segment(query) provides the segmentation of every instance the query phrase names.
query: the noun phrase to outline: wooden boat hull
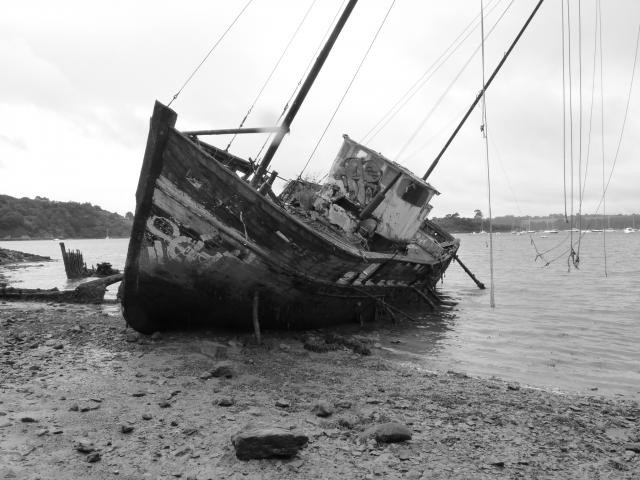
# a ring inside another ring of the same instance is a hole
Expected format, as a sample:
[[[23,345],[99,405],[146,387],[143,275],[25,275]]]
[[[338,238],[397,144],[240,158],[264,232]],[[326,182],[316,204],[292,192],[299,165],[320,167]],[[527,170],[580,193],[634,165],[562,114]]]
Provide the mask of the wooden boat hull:
[[[262,326],[292,328],[311,328],[373,318],[387,301],[399,306],[409,302],[422,301],[447,268],[457,247],[437,257],[429,255],[408,257],[365,251],[311,227],[259,193],[232,171],[174,128],[176,113],[156,102],[136,197],[137,205],[125,269],[122,298],[124,316],[132,327],[144,333],[172,327],[182,328],[197,324],[242,328],[251,326],[254,294],[258,293],[260,322]]]

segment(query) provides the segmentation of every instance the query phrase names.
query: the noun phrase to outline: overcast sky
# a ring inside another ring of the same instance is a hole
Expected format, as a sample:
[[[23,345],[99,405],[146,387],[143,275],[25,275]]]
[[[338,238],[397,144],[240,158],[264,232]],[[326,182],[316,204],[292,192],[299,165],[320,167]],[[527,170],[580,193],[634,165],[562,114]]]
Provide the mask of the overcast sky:
[[[153,103],[157,99],[166,104],[247,1],[46,1],[25,0],[5,4],[0,21],[0,193],[20,197],[44,196],[54,200],[89,202],[122,214],[135,208],[134,197]],[[546,0],[487,94],[493,214],[537,215],[564,212],[561,1]],[[343,133],[360,141],[480,12],[480,0],[397,0],[363,67],[305,173],[318,178],[325,174],[341,144]],[[239,124],[313,0],[254,0],[172,106],[178,112],[178,129],[231,128]],[[366,144],[422,175],[482,85],[480,55],[475,56],[451,87],[447,89],[481,42],[478,28],[397,115]],[[387,0],[360,0],[271,166],[284,177],[296,177],[308,159],[391,3]],[[574,210],[578,212],[579,172],[585,177],[583,211],[594,214],[602,193],[601,113],[599,65],[593,90],[593,71],[596,0],[582,1],[582,75],[579,76],[578,1],[571,0],[574,155]],[[610,173],[623,122],[640,19],[640,3],[636,0],[605,0],[602,5],[605,176]],[[434,217],[456,212],[468,217],[477,208],[487,213],[487,176],[479,110],[475,111],[429,180],[442,194],[434,202]],[[244,126],[273,125],[309,63],[343,0],[317,0],[266,89]],[[623,140],[606,199],[607,213],[640,213],[640,79],[636,78]],[[485,0],[485,34],[507,10],[485,43],[487,77],[535,5],[535,0]],[[236,140],[230,150],[237,155],[255,157],[265,138],[261,134]],[[582,163],[579,154],[580,79],[582,83]],[[566,158],[567,190],[571,191],[571,159]],[[588,136],[592,90],[594,95],[590,142]],[[229,138],[209,138],[224,148]]]

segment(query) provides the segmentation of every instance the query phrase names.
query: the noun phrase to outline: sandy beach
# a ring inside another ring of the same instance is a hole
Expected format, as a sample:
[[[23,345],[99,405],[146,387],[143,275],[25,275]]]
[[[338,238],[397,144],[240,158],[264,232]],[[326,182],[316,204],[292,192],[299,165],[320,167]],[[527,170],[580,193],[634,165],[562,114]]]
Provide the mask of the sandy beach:
[[[495,380],[479,380],[454,372],[425,372],[394,360],[365,334],[355,337],[359,353],[341,343],[329,343],[325,352],[311,351],[309,345],[323,345],[325,332],[288,334],[267,332],[260,347],[248,333],[199,331],[159,333],[146,338],[127,328],[117,305],[92,306],[57,304],[0,302],[0,478],[172,479],[261,478],[409,478],[414,479],[449,478],[636,478],[640,477],[640,408],[638,402],[556,394]],[[305,433],[309,444],[290,459],[238,460],[230,437],[251,426],[277,426]],[[412,440],[386,444],[362,435],[370,427],[394,420],[410,429]],[[214,376],[222,361],[229,376]],[[325,417],[317,416],[317,403],[326,407]]]

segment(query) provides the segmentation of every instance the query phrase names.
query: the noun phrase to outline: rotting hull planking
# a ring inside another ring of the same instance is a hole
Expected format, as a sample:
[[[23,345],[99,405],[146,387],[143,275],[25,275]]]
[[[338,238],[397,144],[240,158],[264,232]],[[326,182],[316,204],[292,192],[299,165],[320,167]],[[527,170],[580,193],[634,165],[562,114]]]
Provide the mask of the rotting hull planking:
[[[399,306],[408,302],[422,301],[419,293],[433,287],[448,266],[455,251],[437,258],[428,254],[407,256],[366,251],[310,227],[258,192],[191,140],[174,129],[176,113],[156,101],[136,197],[136,212],[126,264],[122,301],[125,319],[136,330],[147,333],[166,328],[203,324],[230,327],[250,327],[252,319],[252,301],[255,291],[259,293],[259,319],[263,326],[294,328],[311,328],[373,318],[382,298]]]

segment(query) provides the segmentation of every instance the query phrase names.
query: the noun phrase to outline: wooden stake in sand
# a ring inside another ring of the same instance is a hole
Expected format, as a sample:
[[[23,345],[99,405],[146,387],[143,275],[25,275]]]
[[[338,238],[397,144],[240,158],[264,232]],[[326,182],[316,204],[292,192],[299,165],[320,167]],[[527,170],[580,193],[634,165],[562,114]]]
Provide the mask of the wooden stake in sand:
[[[261,345],[261,337],[259,321],[258,313],[259,301],[259,292],[256,290],[254,294],[253,301],[253,323],[254,331],[257,343]]]

